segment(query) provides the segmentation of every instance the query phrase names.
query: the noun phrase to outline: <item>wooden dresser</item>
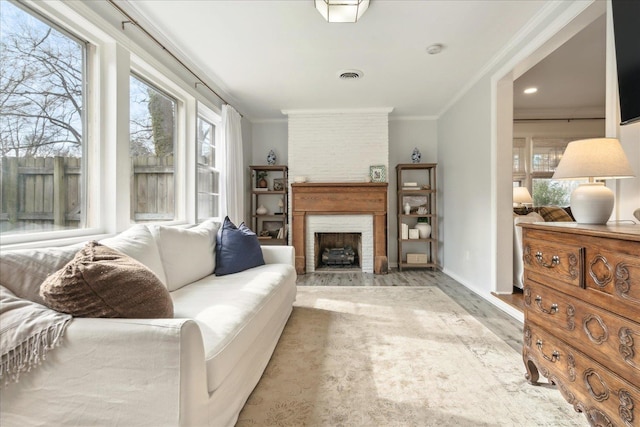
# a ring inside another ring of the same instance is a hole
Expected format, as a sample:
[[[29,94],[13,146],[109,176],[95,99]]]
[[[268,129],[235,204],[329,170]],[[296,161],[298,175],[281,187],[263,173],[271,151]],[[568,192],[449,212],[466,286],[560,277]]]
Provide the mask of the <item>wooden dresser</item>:
[[[592,426],[640,426],[640,225],[599,226],[570,223],[523,224],[524,298],[525,321],[524,326],[523,357],[529,383],[538,384],[539,373],[556,385],[564,397],[578,411],[583,412]]]

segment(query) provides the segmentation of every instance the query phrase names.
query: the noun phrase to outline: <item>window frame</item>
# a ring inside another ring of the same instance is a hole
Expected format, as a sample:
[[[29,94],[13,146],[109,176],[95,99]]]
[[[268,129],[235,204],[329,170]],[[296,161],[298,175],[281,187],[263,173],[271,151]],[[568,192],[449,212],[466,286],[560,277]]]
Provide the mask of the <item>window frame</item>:
[[[218,174],[218,193],[206,193],[209,194],[217,194],[218,198],[218,204],[217,208],[218,216],[214,216],[203,218],[199,218],[199,195],[202,193],[198,187],[198,170],[201,165],[198,160],[198,138],[196,130],[195,146],[195,205],[195,219],[197,224],[207,220],[212,219],[218,221],[222,221],[221,212],[222,203],[221,202],[224,195],[224,190],[222,187],[222,172],[223,174],[222,155],[223,151],[221,146],[222,138],[222,119],[221,115],[217,113],[199,101],[197,104],[196,125],[197,130],[198,120],[202,119],[214,126],[214,137],[215,144],[213,144],[215,151],[215,164],[213,167],[209,166],[209,170],[215,170]]]

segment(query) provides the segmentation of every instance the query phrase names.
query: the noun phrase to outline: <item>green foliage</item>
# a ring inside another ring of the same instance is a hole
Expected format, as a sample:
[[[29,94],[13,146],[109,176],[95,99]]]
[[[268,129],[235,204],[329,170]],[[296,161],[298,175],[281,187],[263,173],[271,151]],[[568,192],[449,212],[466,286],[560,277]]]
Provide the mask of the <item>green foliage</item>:
[[[556,181],[546,180],[535,180],[533,184],[533,200],[534,206],[569,206],[570,190],[560,183]]]

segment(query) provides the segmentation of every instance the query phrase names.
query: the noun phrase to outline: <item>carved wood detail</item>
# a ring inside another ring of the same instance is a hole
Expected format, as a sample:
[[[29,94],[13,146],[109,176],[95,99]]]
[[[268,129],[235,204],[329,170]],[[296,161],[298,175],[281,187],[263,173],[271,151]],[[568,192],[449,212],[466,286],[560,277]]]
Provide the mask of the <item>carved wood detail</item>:
[[[530,245],[525,245],[523,251],[523,260],[525,264],[530,265],[532,264],[532,260],[531,249]]]
[[[569,273],[572,279],[577,279],[579,275],[580,271],[579,266],[579,262],[578,258],[574,253],[570,253],[568,259],[569,257]]]
[[[584,318],[583,323],[583,327],[585,332],[591,341],[599,345],[606,341],[609,336],[608,328],[602,319],[598,316],[593,314],[589,314]]]
[[[575,311],[576,311],[574,306],[570,304],[568,304],[566,309],[567,319],[567,329],[571,331],[575,329]]]
[[[619,349],[620,353],[625,361],[627,363],[635,368],[640,369],[640,366],[633,361],[634,356],[635,356],[633,332],[630,328],[620,328],[618,335],[620,342]],[[636,333],[638,336],[640,334]]]
[[[593,408],[586,411],[586,415],[589,421],[590,425],[594,426],[603,427],[615,427],[612,421],[608,418],[606,414],[601,411]]]
[[[623,298],[639,303],[640,303],[640,299],[634,298],[629,295],[629,293],[631,290],[631,276],[629,271],[628,264],[623,262],[616,265],[615,274],[615,287],[617,294]]]
[[[601,402],[609,398],[609,389],[607,385],[603,380],[599,373],[598,373],[593,369],[588,369],[583,373],[583,378],[586,385],[588,391],[595,400]]]
[[[635,404],[629,391],[622,389],[618,392],[620,404],[619,409],[619,414],[621,418],[625,423],[629,427],[633,427],[634,416],[634,412]]]
[[[603,288],[612,280],[613,276],[613,270],[605,257],[601,255],[598,255],[593,258],[591,262],[589,271],[590,275],[593,279],[597,286]]]

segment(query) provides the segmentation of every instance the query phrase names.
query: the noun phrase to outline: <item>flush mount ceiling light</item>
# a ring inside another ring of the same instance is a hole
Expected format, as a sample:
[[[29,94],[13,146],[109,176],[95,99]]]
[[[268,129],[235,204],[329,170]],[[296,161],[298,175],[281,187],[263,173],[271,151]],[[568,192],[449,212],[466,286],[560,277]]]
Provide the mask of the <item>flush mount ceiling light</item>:
[[[369,5],[369,0],[314,0],[315,7],[326,20],[331,23],[355,23],[367,9]]]
[[[539,90],[535,87],[531,87],[524,89],[523,93],[524,92],[526,94],[532,94],[537,92]]]

